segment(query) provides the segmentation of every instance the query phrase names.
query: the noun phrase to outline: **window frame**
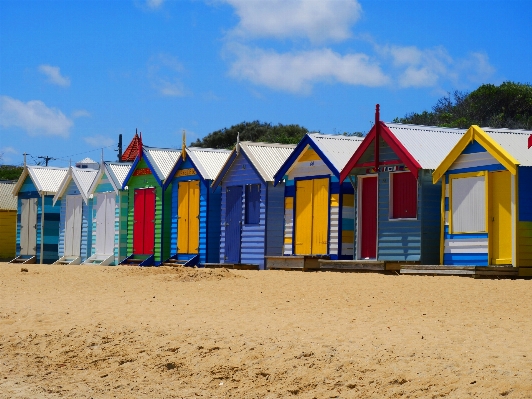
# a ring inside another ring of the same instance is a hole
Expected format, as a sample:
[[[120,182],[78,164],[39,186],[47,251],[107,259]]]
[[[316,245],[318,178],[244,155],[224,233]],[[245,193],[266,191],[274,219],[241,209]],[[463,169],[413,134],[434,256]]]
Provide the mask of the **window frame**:
[[[487,171],[481,171],[477,172],[473,172],[453,174],[449,174],[449,216],[448,214],[449,232],[451,234],[477,234],[482,233],[484,234],[489,233],[489,228],[488,224],[489,218],[489,207],[488,201],[489,197],[488,176]],[[484,177],[484,205],[485,209],[484,216],[484,230],[472,231],[455,231],[453,224],[453,180],[472,178],[473,177]]]
[[[419,212],[418,213],[419,189],[419,181],[412,175],[416,181],[416,192],[415,207],[416,211],[415,217],[404,217],[402,218],[394,217],[393,210],[394,195],[393,186],[393,176],[397,174],[406,173],[412,173],[408,170],[403,171],[399,171],[389,172],[389,210],[388,215],[389,221],[415,220],[418,220]]]

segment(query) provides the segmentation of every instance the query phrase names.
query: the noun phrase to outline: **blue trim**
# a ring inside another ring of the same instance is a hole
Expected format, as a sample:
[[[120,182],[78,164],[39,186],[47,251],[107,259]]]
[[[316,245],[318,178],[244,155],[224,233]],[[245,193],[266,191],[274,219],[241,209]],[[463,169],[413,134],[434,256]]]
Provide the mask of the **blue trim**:
[[[184,162],[182,156],[180,156],[176,164],[168,176],[163,186],[163,190],[165,190],[171,183],[175,178],[175,174],[176,174],[180,167],[186,160]],[[207,180],[203,177],[194,163],[190,157],[188,157],[190,162],[192,166],[196,172],[197,176],[199,176],[199,179],[189,179],[192,180],[200,180],[203,184],[207,184]]]
[[[339,172],[320,149],[316,142],[314,142],[309,134],[306,134],[304,138],[300,141],[292,153],[283,164],[278,171],[274,176],[274,186],[278,184],[284,177],[288,170],[291,166],[297,159],[303,151],[309,145],[313,148],[320,157],[324,163],[328,166],[332,173],[339,179]]]
[[[499,164],[492,164],[490,165],[486,165],[474,167],[458,169],[450,170],[449,169],[446,173],[450,175],[455,174],[483,171],[497,171],[506,170],[506,169],[503,165]]]
[[[289,197],[294,198],[295,196],[295,185],[289,185],[291,186],[285,185],[285,197]]]
[[[487,152],[487,150],[479,143],[475,141],[474,141],[469,144],[466,147],[461,153],[462,154],[469,154],[476,153]]]
[[[235,149],[233,151],[226,162],[224,166],[216,178],[213,182],[210,189],[215,190],[221,183],[225,175],[229,170],[238,156],[238,154]]]
[[[467,239],[471,238],[478,239],[486,239],[488,238],[488,234],[487,232],[483,233],[484,232],[474,233],[449,233],[449,226],[445,224],[444,229],[444,238],[447,239]]]

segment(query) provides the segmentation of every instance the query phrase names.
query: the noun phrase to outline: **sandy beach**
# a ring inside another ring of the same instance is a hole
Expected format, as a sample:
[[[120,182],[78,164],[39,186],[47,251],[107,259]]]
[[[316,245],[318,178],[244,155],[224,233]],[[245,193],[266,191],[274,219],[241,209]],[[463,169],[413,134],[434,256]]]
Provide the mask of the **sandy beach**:
[[[0,267],[0,398],[385,398],[532,398],[532,280],[484,280],[456,277],[401,276],[364,273],[249,271],[205,269],[28,265],[10,265],[3,263]]]

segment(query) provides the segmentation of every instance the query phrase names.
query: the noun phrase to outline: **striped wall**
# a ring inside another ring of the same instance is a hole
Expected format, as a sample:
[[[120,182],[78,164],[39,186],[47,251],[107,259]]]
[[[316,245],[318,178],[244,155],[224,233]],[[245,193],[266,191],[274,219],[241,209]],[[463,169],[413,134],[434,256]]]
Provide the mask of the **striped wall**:
[[[18,194],[17,215],[17,255],[20,255],[20,228],[21,200],[29,198],[38,198],[37,205],[36,248],[36,259],[37,263],[41,263],[41,242],[43,243],[43,255],[42,263],[52,263],[58,259],[59,224],[60,216],[60,205],[62,201],[56,202],[55,208],[53,205],[53,195],[45,196],[44,211],[44,227],[43,231],[44,239],[41,240],[41,216],[43,212],[42,203],[42,199],[29,175],[24,182]]]
[[[93,235],[92,236],[93,223],[92,217],[93,207],[93,200],[89,199],[88,203],[82,202],[81,244],[80,253],[82,263],[90,256],[92,248],[92,241]],[[80,195],[80,191],[72,178],[62,197],[60,207],[59,235],[58,250],[58,258],[65,256],[64,252],[65,236],[66,212],[67,197],[73,195]]]
[[[518,167],[518,212],[517,235],[518,239],[517,258],[518,266],[532,267],[532,167]]]
[[[266,212],[267,216],[266,225],[266,247],[265,256],[279,256],[283,254],[284,228],[284,200],[285,202],[284,194],[285,190],[283,182],[274,187],[272,182],[267,183],[267,201]]]
[[[505,170],[504,166],[499,163],[486,149],[476,142],[472,142],[466,147],[462,153],[451,166],[448,170],[449,174],[465,173],[479,171],[496,171]]]
[[[127,190],[120,190],[118,195],[115,196],[115,222],[114,253],[115,261],[110,265],[118,265],[127,255],[128,250],[127,246],[128,206],[128,200],[129,198]],[[94,191],[94,196],[93,200],[96,201],[96,193],[115,192],[113,187],[106,173],[104,173],[101,180]],[[92,242],[90,255],[96,255],[96,203],[93,202],[92,220]]]
[[[354,208],[353,189],[350,183],[340,184],[338,179],[310,145],[302,153],[285,177],[285,218],[283,255],[293,255],[294,226],[295,182],[300,177],[304,179],[329,177],[329,220],[328,243],[328,254],[333,259],[352,259],[354,252]],[[344,226],[346,230],[344,235]]]
[[[10,260],[14,258],[16,253],[17,225],[17,211],[13,210],[0,210],[0,259],[8,259]]]

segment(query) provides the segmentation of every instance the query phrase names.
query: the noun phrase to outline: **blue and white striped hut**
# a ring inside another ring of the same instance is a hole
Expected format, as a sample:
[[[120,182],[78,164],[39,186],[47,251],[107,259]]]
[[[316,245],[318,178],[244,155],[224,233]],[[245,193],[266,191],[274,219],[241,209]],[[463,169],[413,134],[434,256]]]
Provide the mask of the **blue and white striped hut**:
[[[220,263],[235,264],[248,264],[255,265],[260,269],[264,269],[265,256],[281,256],[283,252],[284,210],[284,183],[274,186],[274,175],[280,167],[293,152],[295,145],[288,145],[264,143],[239,142],[212,185],[213,189],[221,188],[221,226]]]
[[[79,264],[90,256],[90,252],[92,244],[92,208],[93,202],[89,195],[89,190],[98,172],[98,163],[89,159],[85,159],[69,169],[58,190],[53,199],[54,206],[60,200],[59,244],[58,253],[59,258],[53,264]]]
[[[128,191],[122,188],[123,183],[131,168],[132,162],[102,162],[98,173],[89,190],[89,194],[93,197],[92,232],[92,244],[89,258],[82,264],[117,265],[127,256],[127,228],[128,206]]]
[[[17,222],[16,257],[12,263],[52,263],[58,259],[60,208],[53,206],[53,199],[66,175],[68,168],[62,168],[39,166],[29,166],[25,165],[23,171],[14,188],[13,195],[18,196],[17,205]]]
[[[183,146],[181,155],[170,173],[162,191],[171,192],[171,211],[164,213],[164,224],[165,235],[170,237],[169,258],[191,265],[210,263],[219,263],[220,239],[221,187],[211,190],[210,186],[227,160],[231,152],[226,150],[190,147]]]

